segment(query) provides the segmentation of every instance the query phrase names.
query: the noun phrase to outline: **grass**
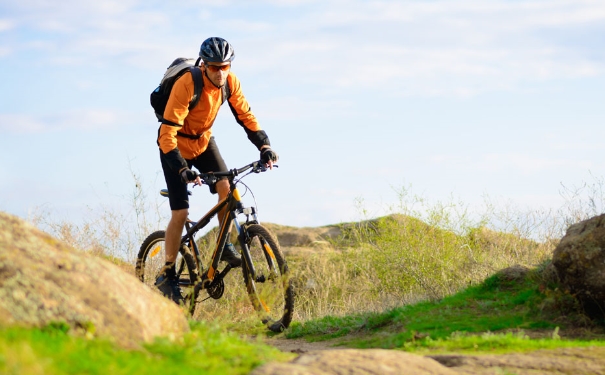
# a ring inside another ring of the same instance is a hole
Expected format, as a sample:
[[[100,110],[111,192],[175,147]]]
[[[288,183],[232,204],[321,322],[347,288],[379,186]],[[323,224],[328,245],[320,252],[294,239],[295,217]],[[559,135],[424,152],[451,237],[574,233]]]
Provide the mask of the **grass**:
[[[304,338],[313,341],[341,338],[337,341],[353,347],[399,349],[409,351],[508,352],[512,351],[519,352],[543,348],[596,345],[605,347],[605,341],[599,340],[575,339],[561,339],[560,330],[576,328],[583,317],[571,297],[540,279],[538,270],[522,281],[507,281],[500,275],[494,275],[479,285],[470,287],[460,292],[436,301],[428,301],[395,308],[381,313],[365,313],[341,317],[329,316],[293,325],[286,335],[290,338]]]
[[[33,329],[14,327],[0,329],[0,373],[5,374],[134,374],[180,374],[185,373],[208,374],[212,373],[229,374],[247,374],[254,368],[268,361],[282,361],[291,357],[259,342],[252,342],[226,332],[222,327],[213,324],[196,322],[192,324],[192,331],[181,340],[175,342],[165,339],[159,339],[138,349],[126,349],[116,346],[109,341],[87,338],[70,334],[68,326],[59,323],[40,329]]]
[[[467,227],[456,231],[452,228],[430,225],[416,217],[396,214],[345,227],[343,238],[334,242],[333,250],[300,257],[292,253],[288,256],[297,290],[297,320],[303,321],[329,315],[346,315],[371,311],[376,312],[424,300],[437,300],[467,287],[478,284],[498,270],[518,264],[531,266],[545,261],[553,249],[549,243],[541,243],[485,228],[469,222]]]
[[[456,202],[430,203],[402,189],[398,206],[386,217],[341,225],[343,236],[318,252],[302,255],[291,253],[287,257],[296,289],[295,323],[284,333],[287,338],[304,338],[311,341],[332,339],[347,346],[363,348],[388,348],[422,353],[455,352],[521,352],[544,348],[593,345],[604,346],[603,340],[573,339],[566,333],[581,326],[598,338],[604,337],[578,311],[573,299],[544,278],[543,269],[535,266],[545,264],[568,225],[604,211],[603,182],[599,181],[589,192],[588,204],[581,190],[569,191],[569,204],[556,212],[522,211],[508,207],[497,209],[489,203],[484,214],[470,214],[466,205]],[[259,342],[250,342],[240,337],[267,334],[253,314],[238,271],[225,279],[226,291],[222,299],[205,301],[197,310],[190,334],[180,341],[159,340],[135,350],[125,350],[105,341],[72,335],[62,324],[42,329],[0,328],[0,373],[14,374],[181,373],[185,372],[242,374],[267,361],[292,358]],[[150,217],[160,217],[158,205],[149,204],[137,180],[137,191],[131,199],[132,212],[127,218],[105,208],[78,227],[66,221],[53,222],[50,215],[41,215],[37,221],[62,241],[104,257],[123,267],[128,267],[120,259],[132,261],[140,243],[147,234],[160,227]],[[521,282],[511,282],[493,274],[498,270],[518,264],[536,269]],[[125,222],[135,223],[135,232],[123,226]]]
[[[294,324],[284,335],[289,338],[304,338],[311,341],[334,339],[348,347],[398,349],[421,354],[458,353],[489,353],[526,352],[534,350],[569,347],[605,346],[604,336],[592,331],[597,339],[578,339],[564,338],[563,331],[577,326],[581,316],[569,295],[560,291],[545,277],[543,269],[536,269],[521,279],[509,279],[501,274],[493,275],[482,283],[435,301],[426,301],[395,308],[382,312],[363,313],[337,317],[329,316]],[[257,341],[252,341],[219,324],[191,321],[191,331],[183,339],[175,341],[160,339],[136,349],[123,349],[108,341],[70,333],[69,325],[58,323],[39,329],[12,327],[0,329],[0,373],[7,374],[157,374],[197,373],[246,374],[256,367],[270,361],[287,361],[295,355],[282,353],[264,344],[261,335]]]

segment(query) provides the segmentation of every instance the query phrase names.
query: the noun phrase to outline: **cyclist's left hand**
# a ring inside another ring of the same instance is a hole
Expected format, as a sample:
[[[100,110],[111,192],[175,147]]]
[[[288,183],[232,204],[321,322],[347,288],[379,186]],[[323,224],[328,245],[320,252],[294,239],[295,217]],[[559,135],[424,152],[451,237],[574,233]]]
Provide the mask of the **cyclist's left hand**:
[[[276,152],[269,147],[268,146],[263,148],[262,148],[260,152],[260,158],[261,162],[266,164],[265,165],[270,169],[274,168],[273,167],[274,163],[278,161],[278,156]]]

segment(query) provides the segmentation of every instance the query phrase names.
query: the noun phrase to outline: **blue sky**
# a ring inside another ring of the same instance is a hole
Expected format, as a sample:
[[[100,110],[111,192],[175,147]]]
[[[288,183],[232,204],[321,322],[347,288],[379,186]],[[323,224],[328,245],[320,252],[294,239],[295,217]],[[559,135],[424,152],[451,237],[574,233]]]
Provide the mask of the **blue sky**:
[[[372,216],[382,214],[386,205],[397,202],[396,190],[404,185],[431,200],[441,200],[453,195],[470,204],[479,204],[486,195],[522,206],[556,208],[562,204],[561,185],[574,186],[604,174],[605,106],[605,4],[602,0],[498,1],[384,1],[294,0],[256,1],[180,1],[178,7],[166,1],[83,1],[0,0],[0,131],[0,209],[26,218],[35,208],[44,207],[58,217],[79,221],[89,207],[106,206],[125,211],[134,186],[131,171],[138,175],[151,196],[164,185],[156,146],[157,124],[149,103],[149,93],[154,89],[168,64],[178,56],[196,56],[202,41],[209,36],[223,36],[235,46],[236,56],[233,66],[251,106],[281,159],[277,170],[245,179],[256,195],[263,221],[300,226],[314,226],[358,219],[360,213],[355,202],[361,198]],[[259,157],[226,106],[218,116],[213,132],[229,167],[239,167]],[[191,215],[199,215],[216,200],[204,191],[194,190]]]

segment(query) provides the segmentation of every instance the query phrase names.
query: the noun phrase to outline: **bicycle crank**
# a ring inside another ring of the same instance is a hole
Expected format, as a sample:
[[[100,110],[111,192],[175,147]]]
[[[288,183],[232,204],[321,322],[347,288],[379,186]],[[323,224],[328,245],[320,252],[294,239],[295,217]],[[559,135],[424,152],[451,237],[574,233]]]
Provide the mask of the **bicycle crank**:
[[[222,296],[224,292],[224,283],[222,278],[213,282],[208,286],[207,291],[210,297],[214,299],[220,299]]]

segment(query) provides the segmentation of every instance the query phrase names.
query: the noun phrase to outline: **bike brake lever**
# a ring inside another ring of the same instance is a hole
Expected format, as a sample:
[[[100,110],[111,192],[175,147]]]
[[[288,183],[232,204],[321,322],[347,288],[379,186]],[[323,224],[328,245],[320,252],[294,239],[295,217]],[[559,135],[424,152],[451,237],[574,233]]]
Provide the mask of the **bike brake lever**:
[[[253,171],[255,173],[266,172],[269,168],[267,167],[263,164],[259,164]],[[275,164],[271,167],[278,168],[278,165]]]

